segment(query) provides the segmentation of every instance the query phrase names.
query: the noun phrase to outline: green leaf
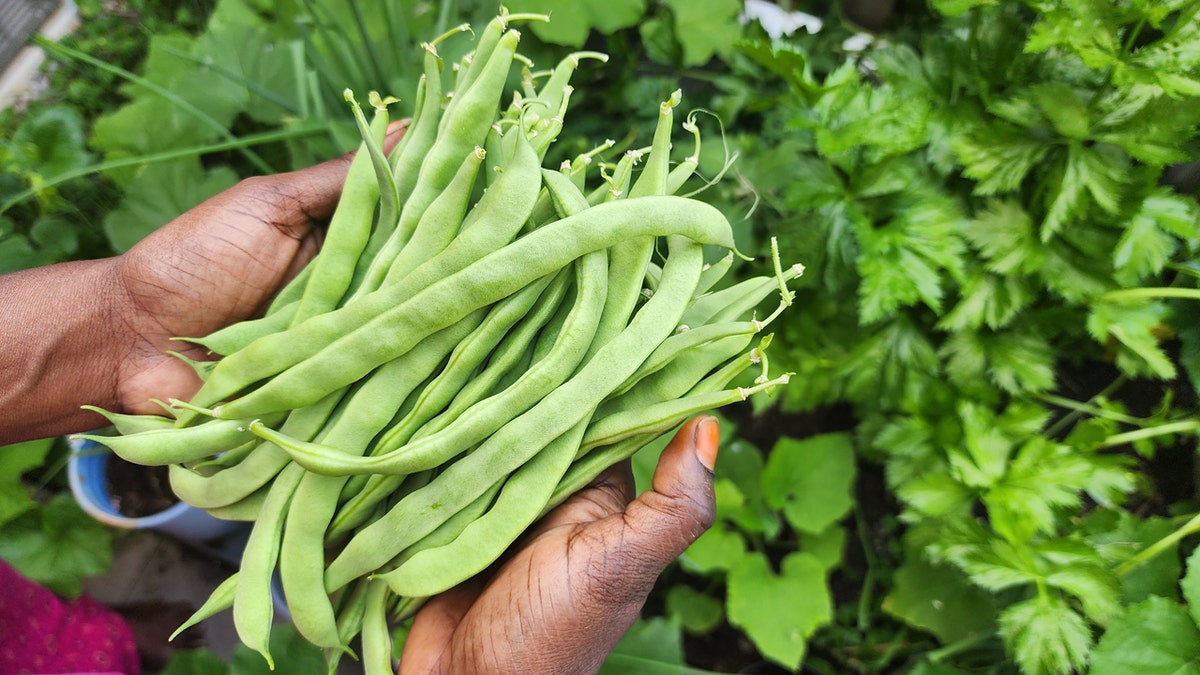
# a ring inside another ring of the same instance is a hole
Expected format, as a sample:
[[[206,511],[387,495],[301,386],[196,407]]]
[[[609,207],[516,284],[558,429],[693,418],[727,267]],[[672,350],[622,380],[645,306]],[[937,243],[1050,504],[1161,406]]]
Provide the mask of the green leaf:
[[[1163,597],[1151,596],[1144,601],[1127,609],[1124,616],[1112,624],[1102,637],[1091,656],[1090,675],[1126,675],[1132,673],[1140,675],[1195,675],[1200,672],[1200,631],[1185,607]]]
[[[649,675],[683,674],[683,658],[682,633],[679,623],[660,617],[649,619],[639,619],[621,639],[614,648],[597,675],[620,675],[631,672],[643,672]]]
[[[1090,116],[1086,102],[1075,88],[1063,82],[1046,82],[1035,85],[1031,90],[1032,98],[1043,115],[1050,120],[1055,130],[1066,138],[1081,140],[1088,137],[1090,129]]]
[[[1176,370],[1174,364],[1160,345],[1160,335],[1169,311],[1167,305],[1161,302],[1152,302],[1137,304],[1099,302],[1093,305],[1087,320],[1087,329],[1093,338],[1102,343],[1114,339],[1122,346],[1116,362],[1122,371],[1133,376],[1149,375],[1168,380],[1175,378]]]
[[[727,596],[727,611],[730,623],[742,629],[765,657],[793,670],[799,667],[804,658],[807,640],[818,628],[832,621],[832,601],[826,584],[824,568],[816,558],[806,553],[794,553],[783,559],[778,575],[772,571],[765,557],[760,554],[747,555],[729,574]]]
[[[188,649],[174,651],[166,667],[161,671],[160,675],[229,675],[229,664],[219,656],[208,649]]]
[[[230,675],[274,675],[274,673],[293,673],[305,675],[321,675],[329,671],[323,652],[302,637],[291,623],[281,622],[272,624],[269,646],[269,650],[275,661],[275,670],[270,669],[264,657],[243,644],[239,645],[232,658],[231,663]]]
[[[82,118],[73,108],[62,104],[38,110],[28,115],[17,128],[8,142],[15,152],[15,161],[25,164],[42,177],[51,178],[83,167],[91,162],[91,156],[86,149],[86,138]]]
[[[1042,264],[1042,246],[1035,232],[1033,220],[1019,202],[1011,200],[997,200],[989,203],[964,230],[965,239],[984,257],[988,269],[997,274],[1030,273],[1036,271]]]
[[[801,440],[783,438],[772,449],[762,476],[763,493],[769,506],[783,511],[789,523],[799,531],[818,534],[849,513],[852,503],[851,495],[855,472],[855,458],[852,437],[846,433],[834,433],[815,436]]]
[[[530,28],[537,37],[550,43],[578,48],[582,46],[593,29],[605,34],[636,25],[646,11],[646,0],[614,0],[610,2],[588,2],[580,3],[569,0],[514,0],[505,4],[514,13],[532,12],[551,15],[552,20],[548,22],[530,22]]]
[[[694,541],[678,560],[684,569],[696,574],[705,575],[715,572],[732,569],[746,556],[746,545],[741,535],[724,523],[718,522]]]
[[[1077,141],[1067,145],[1067,152],[1059,170],[1052,172],[1048,178],[1051,186],[1047,198],[1047,213],[1042,225],[1041,239],[1047,240],[1075,219],[1086,215],[1092,203],[1110,214],[1118,213],[1124,189],[1124,182],[1129,171],[1128,157],[1112,146],[1102,145],[1087,147]]]
[[[1186,564],[1186,574],[1179,584],[1183,597],[1187,603],[1189,612],[1194,622],[1200,625],[1200,547],[1197,547],[1188,558]]]
[[[1154,214],[1145,212],[1149,202],[1143,204],[1143,209],[1131,218],[1113,254],[1113,266],[1125,286],[1134,286],[1147,277],[1159,273],[1171,259],[1180,244],[1174,236],[1160,228],[1158,221]]]
[[[1092,511],[1080,524],[1077,533],[1085,537],[1088,544],[1095,548],[1104,565],[1111,568],[1129,559],[1143,548],[1169,535],[1175,529],[1169,519],[1158,517],[1141,518],[1126,511],[1112,508],[1100,508]],[[1153,594],[1174,599],[1179,595],[1179,581],[1182,571],[1176,546],[1122,575],[1120,580],[1125,604],[1139,603]]]
[[[676,620],[687,632],[695,634],[705,634],[719,626],[723,618],[723,603],[716,598],[685,585],[675,585],[668,590],[666,596],[666,614]]]
[[[882,603],[884,611],[916,628],[932,633],[943,644],[950,644],[977,636],[992,633],[996,628],[995,618],[996,606],[992,596],[971,584],[961,572],[947,565],[935,565],[924,560],[918,555],[911,554],[895,573],[894,586]]]
[[[1028,325],[996,332],[982,331],[975,333],[962,332],[951,335],[943,344],[942,355],[946,360],[946,369],[952,381],[968,390],[977,387],[980,382],[990,381],[999,388],[1012,393],[1049,390],[1055,383],[1055,352],[1045,335]]]
[[[1015,604],[1004,610],[999,617],[1000,631],[1006,645],[1024,673],[1031,675],[1066,675],[1085,666],[1092,643],[1091,631],[1085,620],[1062,599],[1054,595],[1042,594],[1032,599]],[[1126,673],[1144,671],[1131,670]]]
[[[144,170],[126,186],[126,194],[118,207],[106,216],[104,226],[110,243],[118,252],[127,250],[147,235],[204,200],[230,187],[237,182],[237,175],[228,166],[206,171],[197,159],[189,159],[160,164]]]
[[[1016,191],[1025,179],[1046,157],[1050,149],[1046,141],[1031,134],[1026,130],[1011,125],[999,124],[981,128],[975,132],[954,137],[950,144],[963,166],[963,174],[977,182],[973,192],[982,196],[1003,194]]]
[[[0,447],[0,528],[19,515],[34,508],[37,504],[30,497],[22,479],[25,473],[42,465],[53,444],[53,439],[43,439]]]
[[[1013,275],[998,275],[981,272],[969,277],[962,287],[960,300],[938,323],[939,328],[955,331],[973,330],[985,326],[994,330],[1008,326],[1036,297],[1036,291],[1024,277]]]
[[[683,66],[704,65],[715,55],[725,56],[731,52],[735,41],[740,37],[741,29],[738,19],[743,3],[739,0],[665,0],[664,4],[669,7],[674,15],[675,34],[683,48]]]
[[[798,549],[814,556],[828,569],[832,569],[841,563],[846,543],[846,530],[843,526],[833,525],[822,532],[814,534],[801,532],[798,537],[799,541]]]
[[[992,5],[996,3],[996,0],[932,0],[931,5],[938,12],[947,16],[960,16],[977,7]]]
[[[80,593],[82,578],[106,572],[112,557],[112,533],[110,529],[96,521],[82,511],[69,493],[58,493],[41,509],[27,514],[5,525],[0,536],[0,556],[25,576],[64,596],[73,597]]]

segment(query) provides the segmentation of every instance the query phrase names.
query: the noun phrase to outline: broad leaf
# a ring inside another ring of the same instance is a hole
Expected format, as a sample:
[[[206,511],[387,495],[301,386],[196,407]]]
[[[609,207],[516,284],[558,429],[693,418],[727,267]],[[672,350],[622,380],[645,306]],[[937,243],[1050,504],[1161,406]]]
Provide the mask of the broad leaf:
[[[1200,672],[1200,631],[1185,607],[1162,597],[1152,596],[1143,602],[1128,608],[1124,616],[1109,627],[1092,653],[1090,671],[1091,675],[1195,675]]]
[[[197,159],[175,161],[144,169],[127,187],[127,192],[119,207],[108,214],[105,220],[105,230],[111,244],[117,251],[125,251],[150,233],[201,202],[236,183],[238,177],[228,166],[205,172]]]
[[[963,574],[953,567],[929,563],[917,556],[911,555],[895,573],[894,586],[883,602],[883,610],[919,629],[932,633],[945,645],[994,631],[996,607],[992,596],[971,584]]]
[[[34,508],[37,504],[29,497],[28,490],[22,481],[23,474],[41,465],[53,444],[53,439],[32,441],[0,447],[0,527],[24,512]]]
[[[854,444],[848,434],[838,433],[815,436],[803,440],[781,439],[772,450],[762,475],[763,492],[769,506],[783,511],[789,523],[799,531],[815,534],[823,531],[848,513],[852,505],[851,494],[855,471]]]
[[[711,596],[684,585],[675,585],[668,590],[666,596],[666,614],[677,621],[689,633],[704,634],[719,626],[724,617],[723,605],[721,601]]]
[[[803,553],[795,553],[784,558],[778,574],[772,571],[765,557],[760,554],[746,556],[730,573],[728,581],[727,610],[730,622],[742,629],[764,656],[791,669],[796,669],[804,659],[807,640],[817,628],[830,623],[832,616],[831,598],[826,584],[824,567],[813,556]]]
[[[40,510],[28,513],[4,526],[0,541],[0,556],[27,577],[64,596],[73,597],[80,593],[82,578],[106,572],[112,557],[112,531],[83,512],[70,493],[59,493]]]

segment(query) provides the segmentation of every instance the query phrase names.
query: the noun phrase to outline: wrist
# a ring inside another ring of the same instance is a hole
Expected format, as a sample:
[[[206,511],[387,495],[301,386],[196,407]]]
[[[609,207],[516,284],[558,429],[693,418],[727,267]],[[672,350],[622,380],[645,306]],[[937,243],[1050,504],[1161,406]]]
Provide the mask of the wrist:
[[[0,443],[56,436],[103,426],[106,422],[100,417],[79,407],[87,403],[110,409],[120,409],[117,393],[118,368],[130,348],[116,273],[116,258],[62,263],[0,276],[0,316],[6,317],[0,328],[0,372],[5,385],[0,395]]]

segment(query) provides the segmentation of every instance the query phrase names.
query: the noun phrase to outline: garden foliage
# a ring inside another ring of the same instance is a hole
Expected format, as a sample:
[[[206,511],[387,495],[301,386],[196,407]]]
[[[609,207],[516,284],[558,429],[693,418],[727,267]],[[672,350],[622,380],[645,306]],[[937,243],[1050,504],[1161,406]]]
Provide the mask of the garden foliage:
[[[706,142],[702,168],[715,177],[735,152],[734,168],[702,195],[742,223],[739,249],[765,254],[768,237],[778,237],[784,259],[804,262],[794,309],[776,332],[770,356],[777,368],[798,373],[780,395],[729,417],[717,468],[718,520],[667,573],[610,666],[685,663],[711,670],[954,673],[1182,673],[1200,658],[1200,582],[1195,468],[1200,376],[1200,214],[1196,176],[1200,153],[1200,0],[940,0],[900,4],[881,33],[863,34],[826,1],[795,6],[823,19],[821,30],[772,37],[755,21],[738,21],[745,4],[736,0],[513,0],[509,9],[554,14],[521,47],[541,67],[568,49],[596,49],[613,57],[604,67],[581,66],[563,155],[581,151],[567,140],[627,119],[630,130],[613,154],[647,139],[653,120],[630,117],[683,83],[684,106],[708,110],[697,122],[724,128],[725,144]],[[119,251],[188,206],[246,174],[301,166],[351,143],[347,112],[329,97],[343,88],[407,90],[420,40],[495,9],[489,3],[376,3],[324,0],[220,0],[202,31],[154,31],[144,63],[121,90],[127,102],[86,124],[87,146],[69,109],[26,116],[23,130],[1,148],[0,198],[56,172],[107,164],[124,200],[104,218],[105,247]],[[65,202],[44,189],[0,217],[0,251],[45,250],[33,262],[100,253],[41,223]],[[655,459],[651,451],[634,459],[642,480]]]

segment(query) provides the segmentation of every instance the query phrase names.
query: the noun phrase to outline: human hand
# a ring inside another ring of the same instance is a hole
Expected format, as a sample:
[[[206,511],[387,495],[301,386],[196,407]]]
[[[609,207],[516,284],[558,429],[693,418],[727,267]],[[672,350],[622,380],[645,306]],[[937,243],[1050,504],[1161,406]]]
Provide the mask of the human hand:
[[[190,210],[154,232],[117,259],[117,299],[124,302],[124,311],[117,311],[130,337],[128,351],[117,367],[117,398],[124,412],[162,413],[150,399],[191,398],[201,381],[186,363],[165,353],[170,350],[200,361],[210,358],[202,347],[171,338],[202,337],[222,327],[260,315],[276,292],[318,252],[324,230],[317,225],[330,216],[336,206],[351,158],[351,154],[298,171],[247,179]],[[389,150],[404,132],[406,121],[391,124],[384,148]]]
[[[633,499],[634,482],[627,462],[612,468],[539,521],[491,575],[482,575],[429,600],[417,615],[403,647],[399,675],[434,675],[458,673],[507,673],[567,675],[596,672],[623,634],[631,627],[660,573],[712,524],[716,513],[712,470],[718,450],[719,428],[716,418],[701,415],[685,424],[663,452],[653,476],[653,489]]]

